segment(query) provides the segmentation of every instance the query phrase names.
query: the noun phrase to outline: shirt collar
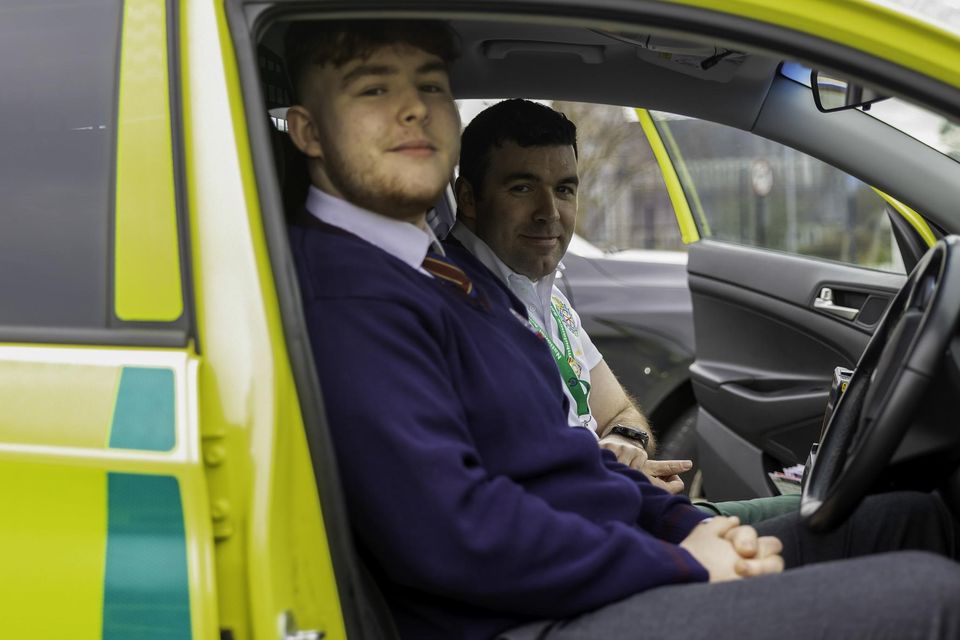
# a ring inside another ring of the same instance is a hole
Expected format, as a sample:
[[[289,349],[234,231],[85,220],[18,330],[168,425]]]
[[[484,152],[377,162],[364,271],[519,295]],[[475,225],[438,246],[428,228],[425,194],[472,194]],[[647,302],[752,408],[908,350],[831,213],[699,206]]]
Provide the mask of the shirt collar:
[[[517,273],[504,263],[488,245],[462,223],[458,221],[451,230],[451,234],[469,251],[504,283],[508,289],[529,305],[530,294],[532,291],[544,306],[548,305],[557,272],[553,272],[537,281],[530,280],[527,276]],[[558,266],[558,271],[562,271],[564,267],[561,262]]]
[[[307,211],[323,222],[345,230],[360,237],[397,258],[415,269],[420,269],[428,250],[432,248],[442,254],[442,247],[429,226],[424,229],[410,223],[390,218],[359,207],[312,186],[308,193],[306,204]]]

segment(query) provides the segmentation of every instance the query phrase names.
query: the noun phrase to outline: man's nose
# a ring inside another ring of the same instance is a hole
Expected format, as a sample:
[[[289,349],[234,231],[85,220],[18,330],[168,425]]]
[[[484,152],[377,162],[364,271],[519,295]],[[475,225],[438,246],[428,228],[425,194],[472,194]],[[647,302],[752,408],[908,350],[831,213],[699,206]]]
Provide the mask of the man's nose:
[[[403,123],[410,124],[427,121],[429,117],[429,108],[423,96],[416,86],[410,88],[403,93],[400,111],[400,118]]]
[[[537,206],[535,212],[535,218],[539,221],[551,222],[560,219],[559,211],[557,199],[551,190],[543,189],[539,195]]]

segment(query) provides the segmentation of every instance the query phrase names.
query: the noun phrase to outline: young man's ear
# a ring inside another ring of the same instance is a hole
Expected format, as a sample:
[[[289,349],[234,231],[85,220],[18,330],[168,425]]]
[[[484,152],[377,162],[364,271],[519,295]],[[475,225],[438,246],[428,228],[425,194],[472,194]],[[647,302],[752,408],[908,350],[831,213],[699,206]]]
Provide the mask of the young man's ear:
[[[323,160],[323,150],[319,138],[317,126],[311,114],[304,106],[294,105],[289,108],[286,116],[288,128],[288,133],[295,146],[305,155],[310,158]]]
[[[454,188],[457,205],[457,220],[463,223],[469,230],[475,230],[476,214],[476,200],[474,191],[472,185],[462,177],[457,177]]]

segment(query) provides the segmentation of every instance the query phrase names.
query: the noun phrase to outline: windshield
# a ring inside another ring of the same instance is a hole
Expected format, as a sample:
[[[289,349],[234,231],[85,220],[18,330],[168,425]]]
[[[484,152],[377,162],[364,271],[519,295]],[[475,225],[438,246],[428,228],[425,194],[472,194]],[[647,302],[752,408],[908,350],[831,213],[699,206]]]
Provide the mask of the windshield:
[[[955,160],[960,161],[960,125],[934,113],[895,98],[891,98],[873,104],[866,113],[905,133]]]
[[[907,15],[912,15],[920,18],[924,21],[960,35],[960,3],[948,0],[872,0],[876,4],[885,6]]]
[[[916,106],[895,98],[891,98],[874,104],[866,113],[892,126],[929,146],[954,159],[960,161],[960,125]],[[903,14],[912,16],[960,36],[960,3],[955,0],[872,0],[875,4],[884,6]],[[803,82],[809,86],[809,75],[805,82],[799,78],[788,74],[793,79]]]

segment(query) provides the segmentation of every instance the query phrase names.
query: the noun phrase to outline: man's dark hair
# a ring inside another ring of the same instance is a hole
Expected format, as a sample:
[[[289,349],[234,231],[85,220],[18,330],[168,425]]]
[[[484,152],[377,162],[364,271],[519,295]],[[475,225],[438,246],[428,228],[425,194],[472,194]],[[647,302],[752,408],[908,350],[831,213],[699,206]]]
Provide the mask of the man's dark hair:
[[[285,62],[296,100],[302,99],[302,83],[309,67],[330,64],[339,68],[353,59],[365,59],[382,47],[402,44],[411,46],[437,56],[447,63],[454,61],[460,53],[454,33],[446,23],[426,20],[341,20],[337,21],[314,21],[294,23],[289,27],[285,37]]]
[[[475,117],[465,129],[462,136],[459,164],[459,175],[473,186],[475,198],[480,198],[483,180],[488,169],[490,151],[511,140],[520,147],[570,145],[577,155],[576,126],[562,113],[538,103],[521,99],[509,99],[491,106]]]

